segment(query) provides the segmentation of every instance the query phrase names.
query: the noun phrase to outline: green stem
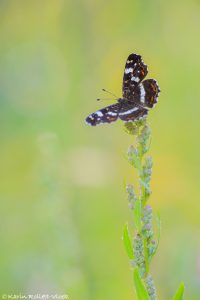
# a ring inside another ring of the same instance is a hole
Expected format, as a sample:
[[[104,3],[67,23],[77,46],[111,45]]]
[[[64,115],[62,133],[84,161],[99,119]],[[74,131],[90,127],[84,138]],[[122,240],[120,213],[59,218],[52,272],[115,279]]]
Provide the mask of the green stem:
[[[149,149],[150,142],[151,136],[151,132],[149,128],[144,121],[136,123],[131,123],[126,125],[126,129],[128,133],[136,137],[136,144],[134,147],[133,145],[129,147],[128,158],[132,166],[137,170],[139,178],[140,194],[138,198],[135,193],[132,184],[132,190],[129,186],[129,202],[132,196],[132,206],[134,219],[135,229],[135,235],[133,244],[133,248],[135,265],[138,269],[141,277],[144,280],[150,299],[156,300],[156,291],[154,286],[153,281],[149,273],[151,259],[152,255],[150,251],[153,249],[152,239],[153,235],[152,226],[152,210],[150,206],[146,205],[150,192],[149,183],[150,183],[152,163],[151,158],[147,157],[144,161],[145,156]]]
[[[143,239],[144,245],[144,249],[145,265],[145,272],[144,277],[147,277],[149,272],[149,262],[148,247],[148,239],[144,237]]]

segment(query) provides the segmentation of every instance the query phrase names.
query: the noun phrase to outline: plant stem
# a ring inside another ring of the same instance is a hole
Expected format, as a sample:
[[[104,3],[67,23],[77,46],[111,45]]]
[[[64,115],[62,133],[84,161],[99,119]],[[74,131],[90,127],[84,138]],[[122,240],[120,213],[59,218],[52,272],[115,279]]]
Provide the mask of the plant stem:
[[[144,287],[141,291],[138,287],[138,278],[136,277],[135,285],[138,297],[138,299],[141,299],[141,293],[144,293],[144,299],[147,299],[145,295],[148,295],[148,299],[152,300],[156,300],[156,290],[154,286],[153,280],[149,272],[150,266],[150,262],[157,249],[157,242],[153,239],[152,218],[152,208],[147,203],[148,200],[151,193],[150,184],[152,169],[152,160],[150,156],[146,156],[149,149],[151,135],[151,131],[145,119],[132,123],[126,123],[125,128],[127,132],[135,137],[135,144],[130,146],[128,150],[128,159],[131,165],[138,171],[139,183],[139,195],[136,195],[133,185],[128,185],[127,187],[129,206],[133,211],[134,231],[134,236],[133,241],[126,241],[124,246],[132,244],[133,250],[133,254],[132,265],[138,269],[141,282],[140,288],[143,283]],[[127,230],[126,235],[126,240],[128,240],[129,236]],[[129,248],[129,258],[131,257]],[[146,288],[146,291],[143,289]]]

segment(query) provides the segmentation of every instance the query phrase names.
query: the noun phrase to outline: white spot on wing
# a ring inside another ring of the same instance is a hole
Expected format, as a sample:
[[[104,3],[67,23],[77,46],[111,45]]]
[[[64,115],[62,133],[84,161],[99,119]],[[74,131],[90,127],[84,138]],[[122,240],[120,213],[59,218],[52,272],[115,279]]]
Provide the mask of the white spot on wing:
[[[118,114],[110,111],[108,114],[108,115],[115,116]]]
[[[131,81],[139,82],[141,80],[139,79],[141,78],[132,76],[131,79]]]
[[[102,115],[104,114],[100,111],[97,111],[95,114],[100,117],[104,116]]]
[[[120,115],[126,115],[138,110],[138,107],[135,107],[131,109],[124,112],[120,112]]]
[[[133,70],[133,68],[126,68],[125,70],[125,74],[131,73]]]
[[[143,104],[145,101],[145,94],[146,94],[143,84],[141,84],[140,87],[140,100]]]

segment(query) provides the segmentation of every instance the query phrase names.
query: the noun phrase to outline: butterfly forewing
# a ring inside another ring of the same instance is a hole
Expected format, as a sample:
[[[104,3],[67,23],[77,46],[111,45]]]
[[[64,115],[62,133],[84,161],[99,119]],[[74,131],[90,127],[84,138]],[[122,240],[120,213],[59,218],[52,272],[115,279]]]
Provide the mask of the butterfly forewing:
[[[102,123],[110,123],[116,121],[118,117],[120,109],[121,109],[121,103],[118,103],[111,105],[97,111],[89,115],[86,119],[86,123],[87,123],[90,125],[95,126]]]
[[[95,125],[106,123],[110,123],[115,121],[119,118],[124,121],[126,122],[130,121],[134,121],[142,118],[146,116],[148,112],[148,110],[142,107],[134,105],[133,107],[133,103],[128,101],[124,99],[120,99],[120,102],[106,107],[93,113],[86,118],[86,123],[87,123],[92,126],[97,126]]]
[[[132,99],[135,87],[144,79],[148,72],[147,67],[142,60],[141,56],[136,54],[130,54],[126,62],[124,73],[123,82],[122,93],[123,91],[123,97],[127,99]]]

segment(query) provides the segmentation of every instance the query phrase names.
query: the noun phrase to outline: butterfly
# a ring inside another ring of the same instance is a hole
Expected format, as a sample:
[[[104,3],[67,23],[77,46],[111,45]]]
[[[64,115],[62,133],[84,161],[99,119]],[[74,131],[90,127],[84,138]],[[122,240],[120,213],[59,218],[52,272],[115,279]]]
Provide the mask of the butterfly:
[[[147,65],[145,65],[140,55],[133,53],[128,56],[125,66],[122,88],[122,98],[117,99],[117,103],[111,105],[103,108],[89,115],[85,120],[88,125],[94,126],[105,123],[110,123],[120,119],[125,122],[135,121],[147,116],[149,110],[157,103],[160,90],[158,85],[155,79],[149,79],[143,80],[146,76],[148,72]]]

